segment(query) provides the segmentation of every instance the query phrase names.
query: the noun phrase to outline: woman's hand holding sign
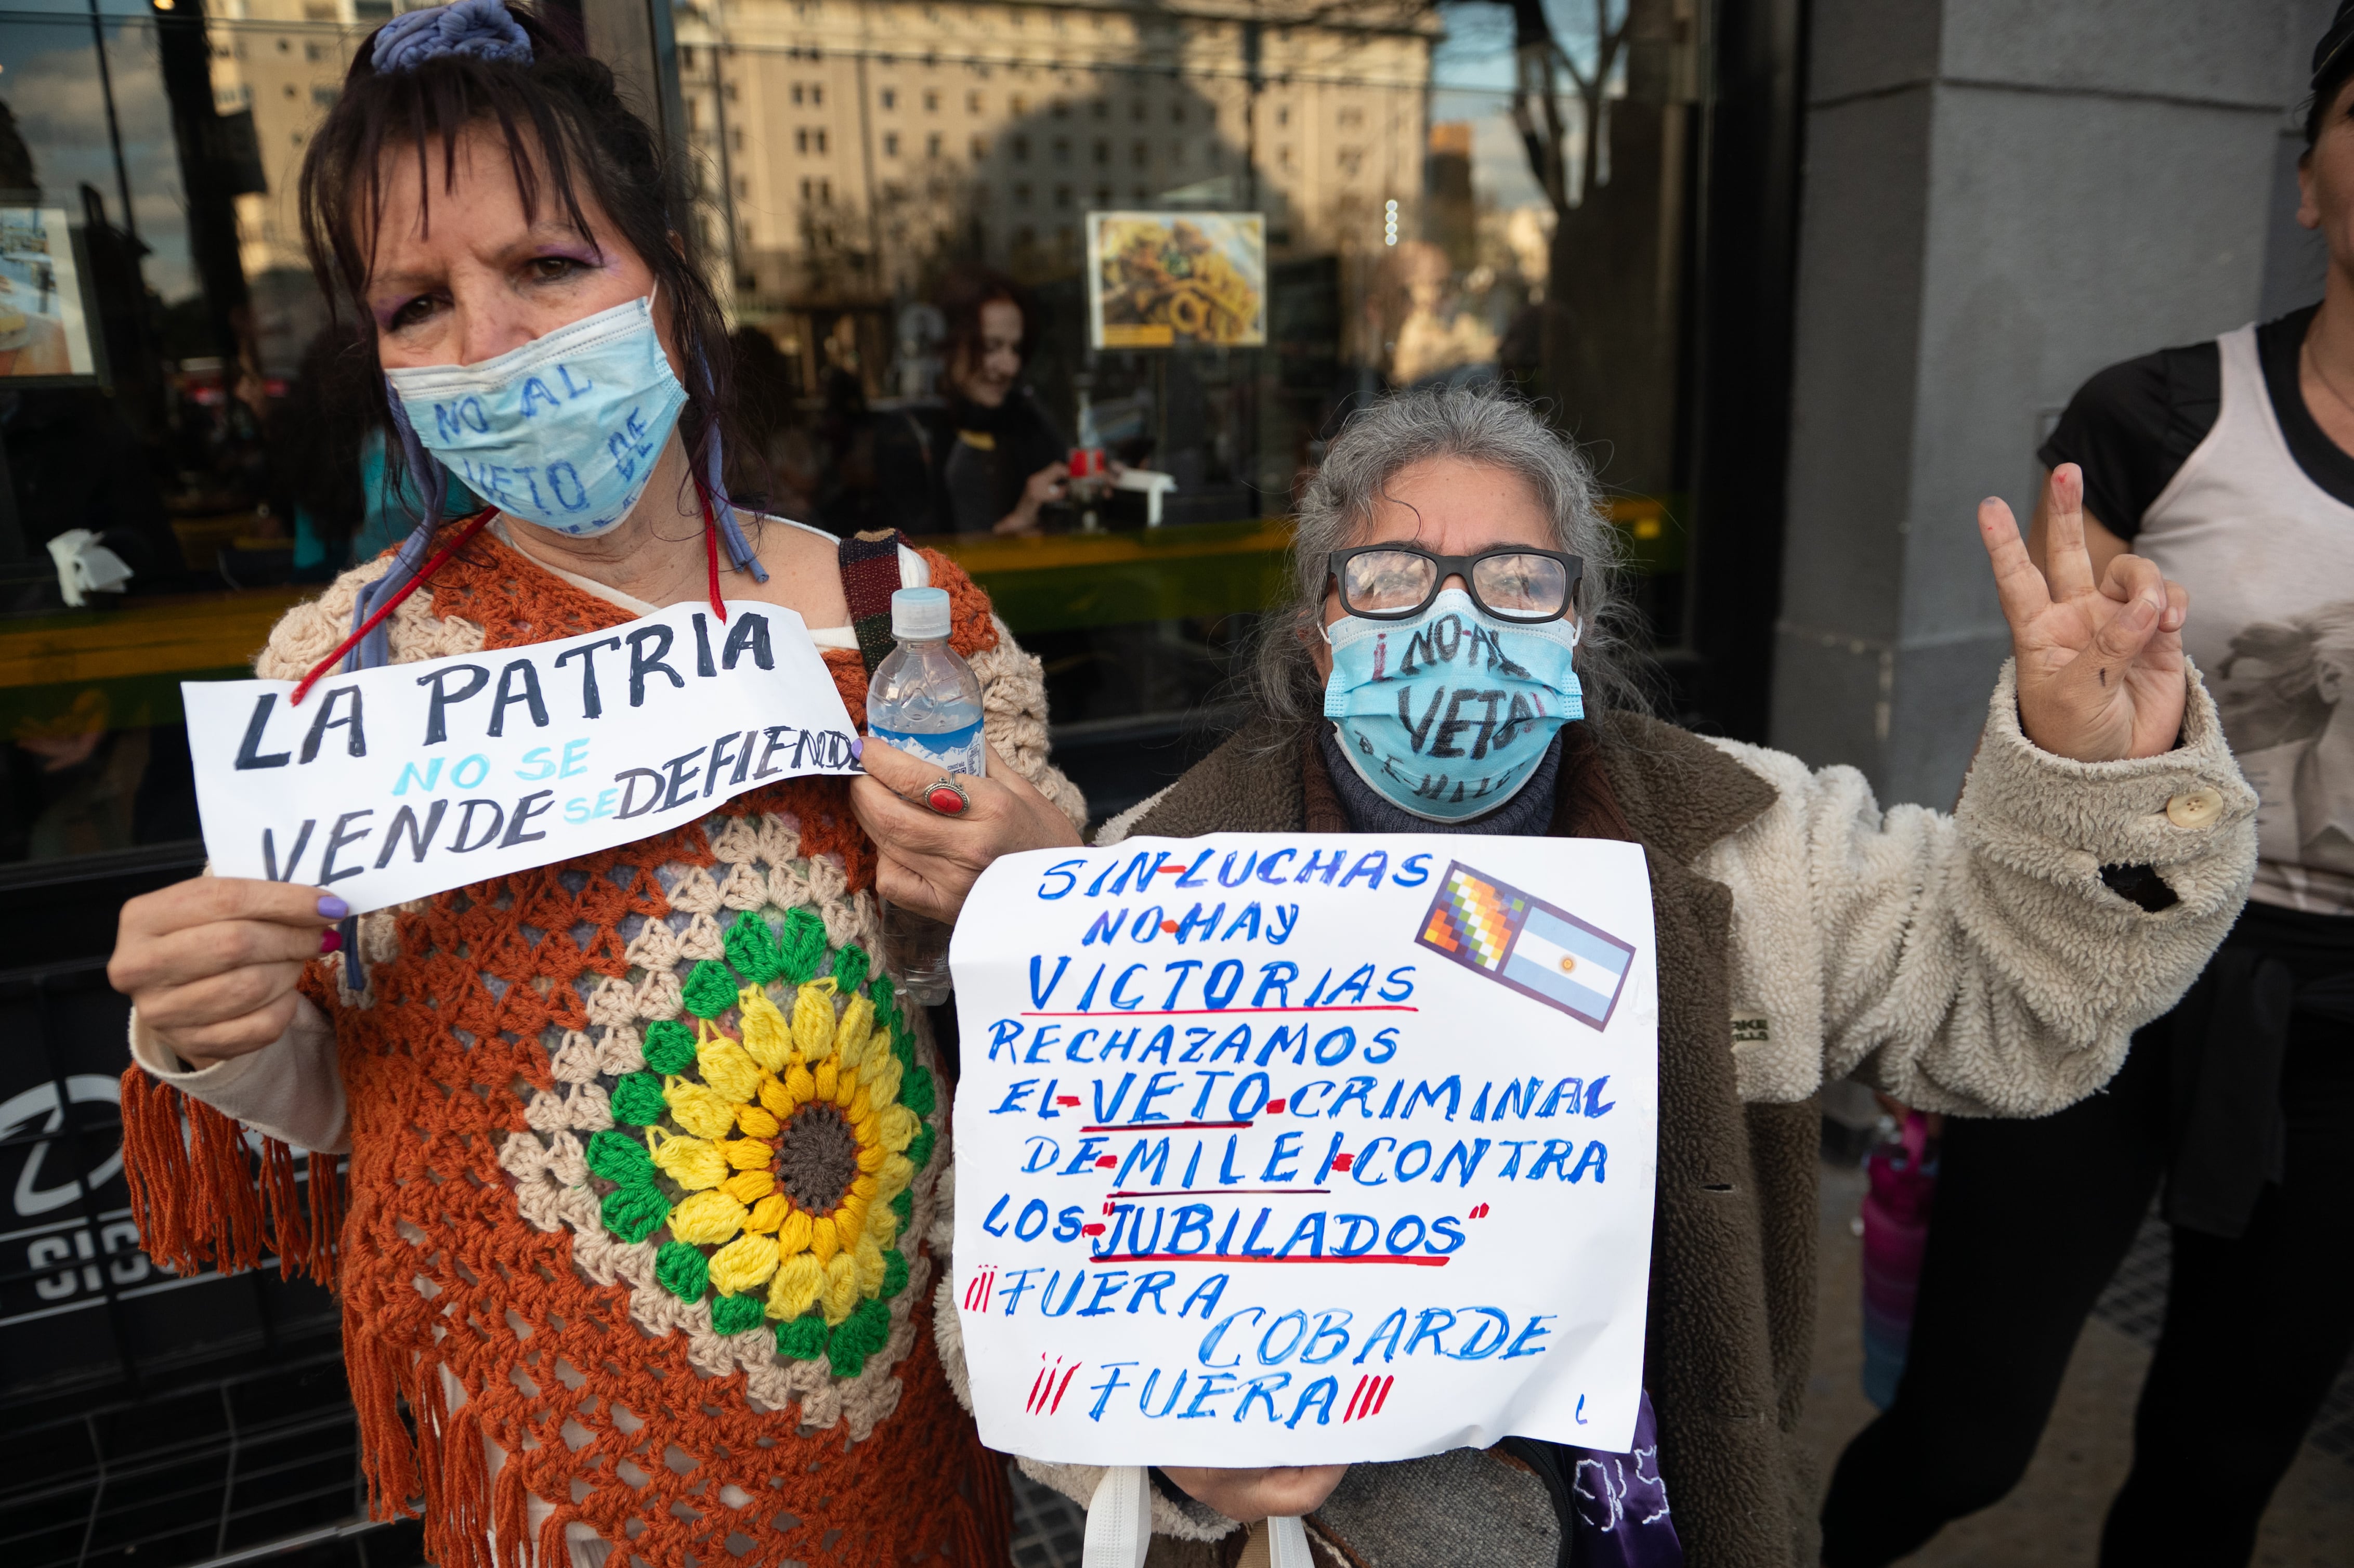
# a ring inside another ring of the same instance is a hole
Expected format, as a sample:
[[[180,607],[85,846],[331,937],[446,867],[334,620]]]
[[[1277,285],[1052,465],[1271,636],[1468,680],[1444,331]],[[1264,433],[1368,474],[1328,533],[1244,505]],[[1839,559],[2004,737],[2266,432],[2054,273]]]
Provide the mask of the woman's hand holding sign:
[[[1981,502],[1978,519],[2015,647],[2019,716],[2027,737],[2044,751],[2080,761],[2095,762],[2160,756],[2176,746],[2187,704],[2186,663],[2179,636],[2187,617],[2187,592],[2144,556],[2118,555],[2096,586],[2085,541],[2081,470],[2062,463],[2050,476],[2044,503],[2050,527],[2046,569],[2040,573],[2029,556],[2009,507],[1998,498]]]
[[[883,897],[902,907],[952,924],[975,880],[1000,855],[1033,849],[1078,845],[1082,841],[1068,819],[991,747],[986,779],[955,776],[967,801],[961,810],[949,815],[926,804],[927,793],[942,776],[939,768],[869,736],[860,754],[867,775],[852,782],[852,806],[858,820],[878,848],[877,888]]]
[[[334,927],[346,912],[344,901],[319,889],[255,879],[205,876],[192,879],[128,901],[120,915],[118,943],[107,970],[113,988],[132,997],[142,1022],[157,1040],[195,1068],[260,1050],[281,1038],[293,1020],[299,998],[296,987],[306,962],[340,946]]]

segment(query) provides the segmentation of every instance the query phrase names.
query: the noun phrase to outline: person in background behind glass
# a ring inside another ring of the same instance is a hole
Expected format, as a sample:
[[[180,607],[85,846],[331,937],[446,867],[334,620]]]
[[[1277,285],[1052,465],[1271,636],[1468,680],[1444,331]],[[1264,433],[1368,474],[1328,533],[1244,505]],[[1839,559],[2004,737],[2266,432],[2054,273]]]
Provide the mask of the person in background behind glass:
[[[271,414],[269,429],[272,474],[294,521],[293,582],[325,583],[355,562],[369,560],[402,541],[424,513],[411,476],[388,474],[385,429],[371,405],[368,379],[377,374],[354,326],[338,324],[323,329],[305,349],[293,383]],[[442,515],[464,515],[480,504],[453,476],[444,489]]]
[[[819,499],[827,464],[797,405],[795,366],[766,331],[745,325],[729,334],[736,368],[737,416],[748,439],[729,450],[728,493],[761,503],[768,512],[801,522],[824,524]]]
[[[2200,609],[2184,631],[2184,648],[2209,675],[2227,736],[2257,798],[2258,859],[2251,901],[2203,975],[2172,1012],[2140,1030],[2110,1091],[2038,1121],[1948,1120],[1906,1364],[1893,1406],[1848,1446],[1824,1506],[1825,1562],[1831,1568],[1874,1568],[1916,1551],[1949,1521],[2000,1500],[2027,1470],[2087,1314],[2127,1253],[2160,1186],[2172,1246],[2167,1318],[2137,1409],[2133,1467],[2106,1515],[2102,1565],[2247,1563],[2267,1504],[2354,1343],[2354,732],[2336,715],[2354,670],[2354,0],[2346,0],[2316,53],[2298,219],[2328,242],[2324,301],[2274,321],[2112,366],[2084,385],[2040,454],[2047,468],[2082,467],[2085,553],[2039,512],[2030,548],[2057,593],[2130,550],[2184,585]],[[2201,828],[2209,806],[2166,807],[2176,828]]]
[[[948,397],[939,403],[915,406],[882,421],[875,438],[876,470],[885,519],[911,533],[1036,534],[1041,506],[1064,498],[1068,445],[1029,387],[1019,380],[1031,344],[1031,312],[1016,285],[995,272],[971,268],[950,274],[937,298],[946,322]]]

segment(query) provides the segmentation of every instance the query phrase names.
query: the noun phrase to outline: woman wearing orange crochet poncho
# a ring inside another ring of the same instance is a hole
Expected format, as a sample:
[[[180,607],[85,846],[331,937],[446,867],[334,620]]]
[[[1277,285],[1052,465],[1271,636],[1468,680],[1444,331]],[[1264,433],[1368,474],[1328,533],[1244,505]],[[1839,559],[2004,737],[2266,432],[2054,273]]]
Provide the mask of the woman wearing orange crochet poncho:
[[[322,889],[218,877],[187,882],[126,905],[111,976],[135,1001],[123,1101],[133,1199],[149,1250],[180,1268],[249,1266],[269,1250],[338,1287],[375,1512],[421,1511],[437,1563],[1002,1563],[1010,1529],[1003,1473],[949,1392],[931,1332],[933,1284],[948,1265],[948,1093],[924,1021],[879,965],[877,896],[946,919],[995,855],[1077,841],[1084,803],[1047,760],[1041,674],[953,564],[885,535],[843,542],[773,517],[742,524],[719,487],[726,347],[718,309],[676,235],[687,204],[607,70],[494,0],[463,0],[397,18],[366,42],[302,172],[307,241],[323,282],[368,317],[408,467],[476,471],[485,436],[507,442],[497,507],[419,534],[281,620],[256,668],[273,679],[517,646],[601,630],[681,602],[761,599],[799,612],[853,714],[888,641],[887,599],[901,586],[947,589],[958,649],[981,680],[991,759],[953,818],[917,805],[937,771],[879,743],[864,747],[865,777],[795,779],[737,797],[694,826],[357,917]],[[598,387],[669,413],[631,428],[653,462],[615,463],[552,500],[529,485],[529,452],[572,417],[549,399],[532,430],[416,429],[399,394],[420,373],[499,375],[556,344],[596,356]],[[306,1192],[293,1150],[313,1150]]]

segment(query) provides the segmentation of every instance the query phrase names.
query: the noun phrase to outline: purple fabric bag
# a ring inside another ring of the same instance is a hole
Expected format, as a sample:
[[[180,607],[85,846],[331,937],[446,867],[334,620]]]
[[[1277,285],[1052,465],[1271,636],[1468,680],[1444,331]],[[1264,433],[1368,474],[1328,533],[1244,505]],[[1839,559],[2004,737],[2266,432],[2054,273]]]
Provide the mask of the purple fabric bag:
[[[1930,1141],[1928,1118],[1923,1112],[1907,1110],[1901,1134],[1876,1146],[1865,1161],[1869,1189],[1862,1204],[1861,1288],[1862,1292],[1863,1390],[1869,1401],[1883,1411],[1893,1402],[1906,1356],[1936,1178],[1936,1159]]]
[[[1685,1560],[1659,1469],[1657,1427],[1647,1390],[1641,1397],[1631,1452],[1613,1454],[1564,1446],[1569,1467],[1570,1502],[1575,1513],[1569,1561],[1584,1568],[1682,1568]]]

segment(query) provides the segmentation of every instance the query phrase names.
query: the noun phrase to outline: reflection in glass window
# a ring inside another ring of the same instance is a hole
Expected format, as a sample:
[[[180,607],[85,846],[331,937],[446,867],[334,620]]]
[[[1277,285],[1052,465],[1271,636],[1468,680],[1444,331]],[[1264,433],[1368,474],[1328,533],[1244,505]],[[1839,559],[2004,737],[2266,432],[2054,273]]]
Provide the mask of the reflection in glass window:
[[[289,6],[246,20],[179,16],[111,4],[48,17],[22,9],[0,15],[0,434],[6,458],[0,503],[0,863],[188,843],[197,832],[177,688],[184,675],[236,672],[299,577],[319,578],[349,561],[375,525],[407,531],[403,500],[384,493],[380,433],[323,417],[335,355],[286,197],[310,128],[335,94],[354,30]],[[68,609],[48,546],[75,529],[131,569],[129,579],[82,609]],[[194,849],[143,849],[141,863],[168,866]],[[184,158],[183,127],[204,135],[203,155]],[[22,659],[28,638],[52,653],[34,667]]]
[[[1063,456],[1086,435],[1114,461],[1171,475],[1165,524],[1213,530],[1244,555],[1151,600],[1084,614],[1016,576],[989,579],[1016,631],[1048,661],[1058,753],[1097,769],[1097,810],[1116,810],[1146,730],[1172,737],[1226,673],[1256,592],[1221,599],[1223,582],[1261,583],[1269,536],[1341,411],[1382,386],[1511,377],[1609,438],[1610,469],[1662,637],[1675,638],[1683,440],[1682,323],[1708,16],[1637,36],[1625,1],[1541,7],[1557,49],[1551,97],[1516,70],[1511,7],[1402,8],[1393,0],[1267,0],[1263,25],[1128,5],[1064,13],[994,0],[949,6],[737,0],[674,12],[681,102],[705,209],[681,226],[707,249],[761,396],[734,484],[822,527],[947,530],[931,490],[890,491],[892,462],[925,472],[907,420],[994,428],[961,392],[941,303],[959,277],[1001,274],[1020,295],[1025,353],[1018,382],[1031,448]],[[98,44],[86,11],[0,11],[0,179],[70,213],[85,244],[109,387],[26,391],[1,422],[27,542],[87,524],[135,567],[124,610],[172,592],[295,596],[392,536],[410,499],[383,494],[383,432],[326,420],[337,345],[303,260],[290,196],[306,137],[336,91],[350,52],[390,1],[244,0],[175,33],[147,5],[102,0]],[[236,667],[269,615],[257,598],[164,669],[0,692],[0,861],[191,837],[175,691],[183,674]],[[1094,212],[1257,214],[1263,343],[1091,347],[1086,239]],[[1040,526],[1073,537],[1142,527],[1142,499],[1124,491],[1048,505]],[[0,560],[0,609],[65,614],[38,570]],[[896,121],[905,92],[937,117],[944,90],[961,98],[959,140]],[[205,124],[206,154],[184,160],[176,127]],[[177,105],[164,84],[186,63],[196,91]]]

